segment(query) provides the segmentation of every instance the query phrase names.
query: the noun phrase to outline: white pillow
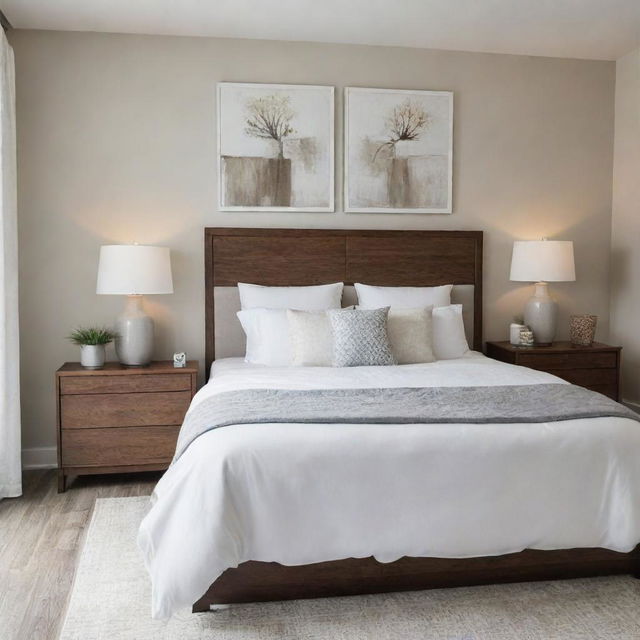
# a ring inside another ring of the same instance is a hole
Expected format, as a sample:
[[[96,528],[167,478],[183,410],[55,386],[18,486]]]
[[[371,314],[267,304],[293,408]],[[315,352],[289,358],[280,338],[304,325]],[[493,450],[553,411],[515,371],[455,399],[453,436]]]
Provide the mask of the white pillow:
[[[422,308],[430,306],[435,307],[447,306],[451,304],[451,292],[453,285],[446,285],[434,287],[384,287],[367,285],[359,283],[354,284],[358,297],[358,306],[363,309],[373,309],[387,306],[392,307],[410,309]]]
[[[295,310],[287,310],[287,315],[291,348],[291,365],[296,366],[332,366],[333,356],[333,340],[331,324],[327,313],[323,311],[312,312]]]
[[[443,360],[459,358],[464,356],[469,350],[464,327],[461,304],[456,304],[443,307],[434,308],[432,312],[433,347],[434,353],[437,360]]]
[[[246,335],[246,350],[245,361],[254,364],[259,364],[271,366],[287,366],[291,364],[291,350],[289,336],[289,329],[286,310],[270,309],[258,309],[240,310],[237,314]]]
[[[274,309],[292,309],[310,311],[318,311],[341,307],[343,283],[336,283],[324,285],[293,287],[273,287],[242,283],[238,283],[241,305],[242,310],[255,308]]]
[[[426,363],[435,361],[432,345],[432,307],[417,309],[390,309],[387,322],[387,330],[393,353],[398,364],[407,364]]]

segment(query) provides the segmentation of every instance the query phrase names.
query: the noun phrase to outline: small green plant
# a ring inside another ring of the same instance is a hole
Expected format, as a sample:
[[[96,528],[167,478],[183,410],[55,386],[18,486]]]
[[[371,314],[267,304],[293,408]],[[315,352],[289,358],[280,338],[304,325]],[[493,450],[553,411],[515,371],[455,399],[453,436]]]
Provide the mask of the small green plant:
[[[105,345],[111,342],[118,337],[116,333],[104,327],[79,327],[71,332],[68,339],[75,344],[80,345]]]

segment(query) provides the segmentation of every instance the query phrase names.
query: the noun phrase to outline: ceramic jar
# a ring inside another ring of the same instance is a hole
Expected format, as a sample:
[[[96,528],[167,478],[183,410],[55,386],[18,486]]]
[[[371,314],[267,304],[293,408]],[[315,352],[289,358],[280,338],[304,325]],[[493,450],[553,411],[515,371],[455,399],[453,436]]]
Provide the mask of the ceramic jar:
[[[590,346],[594,340],[598,316],[594,315],[572,315],[570,318],[570,340],[573,345],[580,346]]]

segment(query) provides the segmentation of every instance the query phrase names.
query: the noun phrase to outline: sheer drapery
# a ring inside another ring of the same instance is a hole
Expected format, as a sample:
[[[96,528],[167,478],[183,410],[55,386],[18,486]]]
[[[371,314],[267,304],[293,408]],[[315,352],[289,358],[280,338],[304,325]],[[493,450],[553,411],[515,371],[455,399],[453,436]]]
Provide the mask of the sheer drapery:
[[[14,59],[13,52],[2,29],[0,29],[0,266],[0,498],[21,496],[21,448],[19,370],[18,284],[17,211],[16,176],[15,82]]]

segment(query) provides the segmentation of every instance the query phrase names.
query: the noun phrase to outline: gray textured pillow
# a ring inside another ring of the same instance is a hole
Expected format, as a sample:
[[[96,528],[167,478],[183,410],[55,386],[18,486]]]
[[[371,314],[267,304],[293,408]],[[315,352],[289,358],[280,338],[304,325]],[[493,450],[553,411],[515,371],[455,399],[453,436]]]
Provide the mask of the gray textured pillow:
[[[333,366],[338,367],[363,366],[383,366],[396,364],[391,348],[387,331],[387,319],[389,307],[371,310],[328,310],[327,314],[331,323],[333,338]]]

